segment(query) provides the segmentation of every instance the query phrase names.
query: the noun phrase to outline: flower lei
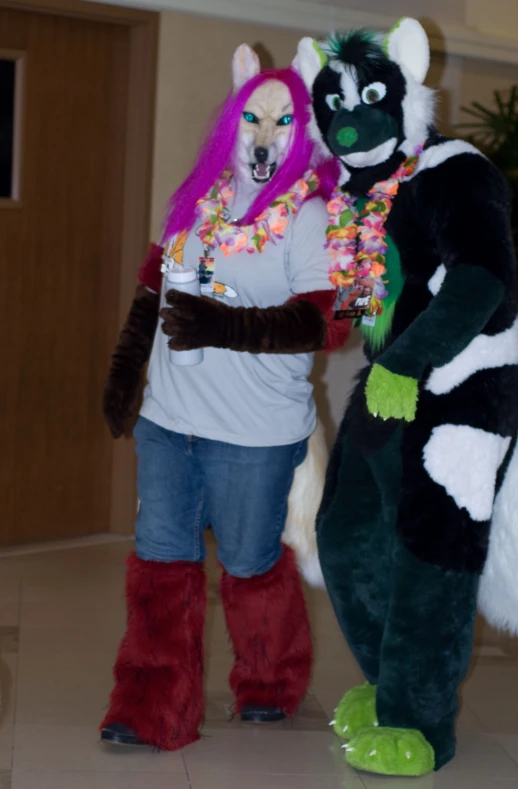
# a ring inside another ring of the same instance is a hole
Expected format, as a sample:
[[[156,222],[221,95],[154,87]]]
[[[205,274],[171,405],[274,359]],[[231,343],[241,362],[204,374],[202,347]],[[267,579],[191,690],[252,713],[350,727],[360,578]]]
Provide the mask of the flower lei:
[[[390,179],[375,184],[368,193],[368,200],[361,214],[356,207],[357,198],[348,193],[344,193],[339,186],[335,188],[328,204],[329,221],[326,233],[327,238],[326,247],[330,252],[333,262],[329,279],[336,288],[351,288],[358,280],[370,278],[374,279],[370,300],[364,314],[370,316],[380,315],[383,310],[382,300],[389,294],[384,285],[389,281],[382,279],[387,270],[385,264],[387,247],[385,224],[402,181],[414,172],[423,149],[420,145],[413,155],[406,159]]]
[[[226,170],[205,198],[198,201],[198,212],[204,220],[198,234],[206,248],[214,249],[219,246],[225,256],[245,250],[249,253],[262,252],[267,242],[271,240],[282,239],[286,232],[290,214],[296,214],[309,194],[313,193],[319,186],[319,177],[312,170],[296,183],[289,192],[279,197],[249,226],[240,226],[229,222],[228,202],[234,196],[230,186],[231,172]]]

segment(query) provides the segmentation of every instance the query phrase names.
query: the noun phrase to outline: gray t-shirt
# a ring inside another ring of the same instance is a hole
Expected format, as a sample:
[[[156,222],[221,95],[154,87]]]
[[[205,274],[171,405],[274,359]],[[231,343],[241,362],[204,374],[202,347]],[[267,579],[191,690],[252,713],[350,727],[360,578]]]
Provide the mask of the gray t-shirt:
[[[167,340],[159,325],[155,338],[148,371],[148,380],[141,415],[170,431],[246,446],[277,446],[295,443],[309,436],[316,426],[316,411],[311,385],[308,380],[313,364],[313,354],[253,354],[213,348],[205,348],[203,364],[192,367],[175,366],[169,360]],[[214,274],[216,297],[233,306],[265,308],[285,304],[293,295],[333,288],[329,280],[330,258],[324,247],[328,217],[324,202],[318,197],[304,203],[297,215],[290,215],[288,228],[282,240],[268,242],[261,253],[238,252],[225,257],[218,247],[209,253],[215,259]],[[197,234],[199,221],[189,235],[184,248],[183,265],[197,268],[204,253],[203,245]],[[244,215],[254,196],[253,191],[240,189],[230,207],[233,219]],[[164,304],[165,278],[160,303]]]

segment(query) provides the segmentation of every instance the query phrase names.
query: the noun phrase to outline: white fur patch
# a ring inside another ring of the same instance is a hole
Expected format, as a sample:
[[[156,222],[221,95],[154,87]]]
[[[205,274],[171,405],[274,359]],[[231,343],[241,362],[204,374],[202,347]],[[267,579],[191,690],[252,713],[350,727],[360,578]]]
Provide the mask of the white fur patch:
[[[494,627],[505,630],[514,635],[518,635],[518,447],[514,451],[501,488],[495,500],[490,536],[488,557],[481,580],[479,591],[479,608],[489,623]]]
[[[435,103],[435,94],[433,90],[417,82],[402,65],[401,70],[406,82],[406,93],[402,103],[405,141],[400,147],[406,155],[413,155],[416,146],[423,144],[428,136],[429,128],[434,119]]]
[[[465,508],[474,521],[485,521],[490,519],[493,509],[496,475],[508,449],[511,439],[465,425],[446,424],[434,428],[431,436],[423,451],[424,466],[433,481],[442,486],[453,499],[459,508]]]
[[[304,37],[299,42],[296,55],[291,66],[295,68],[302,78],[309,92],[312,92],[313,85],[317,76],[324,66],[325,62],[325,56],[318,44],[313,38],[308,37]]]
[[[417,20],[409,18],[404,18],[390,31],[387,37],[387,47],[389,58],[399,66],[406,83],[406,92],[402,103],[405,140],[400,149],[408,156],[413,154],[416,146],[421,144],[427,139],[429,127],[433,123],[435,106],[435,93],[423,84],[430,65],[430,48],[426,32]]]
[[[346,110],[351,111],[362,102],[357,85],[357,72],[355,68],[351,66],[346,68],[343,64],[337,61],[331,61],[329,67],[340,75],[340,80],[342,91],[344,97],[343,106]]]
[[[242,44],[236,50],[234,54],[232,64],[233,86],[235,92],[238,92],[245,83],[260,73],[260,62],[258,57],[254,50],[246,44]]]
[[[421,172],[428,169],[432,169],[439,166],[449,159],[455,156],[467,153],[482,156],[481,152],[471,144],[461,140],[446,140],[448,141],[432,146],[424,151],[420,158],[417,166],[412,177],[414,177]]]
[[[442,263],[428,282],[428,288],[433,295],[437,295],[444,281],[447,271],[445,266]]]
[[[288,502],[288,514],[282,541],[294,549],[300,569],[307,583],[316,587],[324,588],[324,582],[318,558],[316,535],[316,518],[323,494],[328,455],[323,426],[319,423],[309,440],[307,454],[303,463],[296,469],[293,483]]]
[[[315,145],[316,150],[312,161],[314,167],[321,162],[334,158],[332,153],[324,141],[314,113],[312,105],[309,109],[310,113],[310,118],[307,127],[307,132],[310,139]]]
[[[346,185],[349,181],[351,177],[351,172],[347,168],[343,162],[339,160],[340,172],[338,182],[342,187]]]
[[[311,96],[313,85],[318,74],[324,66],[324,60],[325,56],[321,49],[320,45],[313,39],[309,37],[304,37],[299,43],[296,56],[292,65],[302,78]],[[326,160],[333,158],[333,156],[323,139],[315,117],[312,102],[309,107],[310,117],[307,129],[308,135],[315,144],[316,150],[316,155],[312,164],[317,165],[319,156]]]
[[[313,157],[313,165],[315,166],[322,161],[334,158],[332,153],[326,144],[323,138],[317,122],[312,102],[308,108],[310,116],[308,124],[306,128],[308,136],[315,145],[315,151]]]
[[[430,48],[428,38],[424,29],[417,20],[410,18],[404,18],[397,23],[387,36],[387,46],[389,58],[410,73],[415,81],[420,84],[424,82],[430,63]]]
[[[472,375],[480,370],[489,369],[518,364],[518,320],[506,331],[491,336],[480,334],[459,354],[448,364],[433,369],[426,383],[425,388],[434,394],[439,395],[446,394],[465,381]]]
[[[397,138],[392,138],[368,151],[362,151],[342,156],[341,159],[346,165],[353,167],[360,168],[372,166],[388,160],[394,151],[397,143]]]
[[[300,557],[298,561],[300,571],[304,579],[309,586],[313,588],[326,589],[325,582],[317,552],[306,558]]]

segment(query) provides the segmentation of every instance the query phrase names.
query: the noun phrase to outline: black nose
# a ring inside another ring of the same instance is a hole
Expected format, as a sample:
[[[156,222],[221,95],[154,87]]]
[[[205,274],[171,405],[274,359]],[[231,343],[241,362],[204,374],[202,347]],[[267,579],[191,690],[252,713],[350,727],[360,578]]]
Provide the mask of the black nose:
[[[267,162],[268,157],[268,149],[267,149],[263,147],[257,147],[255,150],[255,155],[257,162],[262,164]]]

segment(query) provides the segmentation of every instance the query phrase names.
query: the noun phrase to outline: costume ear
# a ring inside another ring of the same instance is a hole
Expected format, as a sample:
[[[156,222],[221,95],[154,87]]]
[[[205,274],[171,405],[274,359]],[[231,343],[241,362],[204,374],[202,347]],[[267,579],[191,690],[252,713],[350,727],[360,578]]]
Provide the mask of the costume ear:
[[[304,37],[299,43],[297,53],[292,65],[299,73],[310,92],[318,74],[327,63],[327,58],[317,41],[308,37]]]
[[[241,44],[236,50],[233,57],[232,65],[233,83],[234,91],[237,92],[246,82],[259,74],[261,69],[259,58],[252,48],[246,44]]]
[[[428,38],[424,29],[417,20],[410,18],[402,18],[385,37],[385,48],[389,59],[407,70],[420,85],[424,82],[430,63],[430,50]]]

